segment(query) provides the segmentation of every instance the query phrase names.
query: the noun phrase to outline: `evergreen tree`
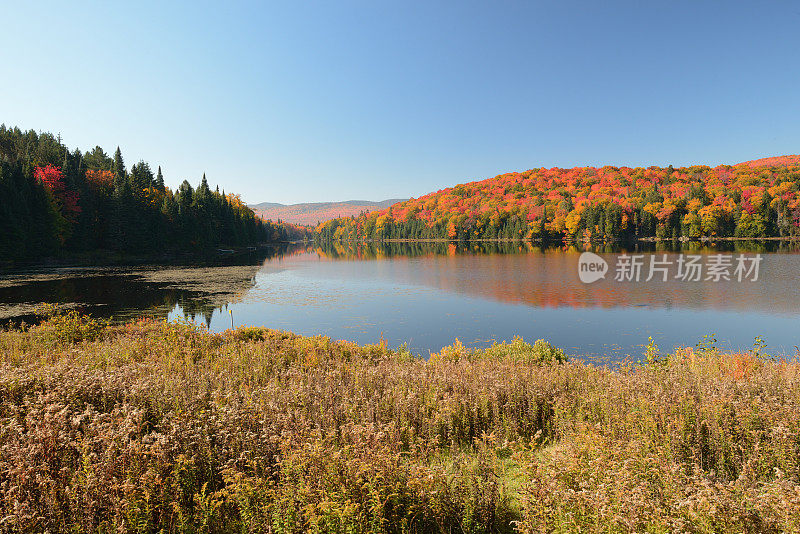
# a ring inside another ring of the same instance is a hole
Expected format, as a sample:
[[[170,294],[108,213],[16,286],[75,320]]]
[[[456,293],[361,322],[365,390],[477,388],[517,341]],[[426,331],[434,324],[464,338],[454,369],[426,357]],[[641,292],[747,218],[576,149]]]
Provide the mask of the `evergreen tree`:
[[[140,161],[131,168],[130,178],[132,189],[137,197],[141,197],[144,190],[149,189],[153,186],[154,180],[153,174],[148,163]]]
[[[123,181],[124,182],[126,178],[126,172],[123,158],[119,147],[118,145],[115,152],[113,164],[113,169],[115,176],[115,184],[119,184],[120,188]]]
[[[210,196],[210,188],[209,188],[205,173],[204,173],[202,177],[201,183],[197,190],[199,195],[206,199]]]
[[[83,157],[83,162],[87,168],[92,169],[112,171],[114,170],[114,160],[105,153],[101,147],[97,146],[90,152],[87,152]],[[120,162],[121,160],[121,153],[120,155]]]
[[[155,187],[158,191],[162,191],[163,192],[165,188],[164,177],[163,179],[162,171],[160,165],[158,167],[157,174],[155,180]]]
[[[57,135],[0,126],[0,261],[40,258],[64,252],[104,249],[137,254],[178,250],[208,250],[219,245],[249,245],[268,240],[270,229],[257,219],[252,211],[238,200],[234,206],[217,188],[212,192],[204,175],[196,191],[185,181],[175,193],[165,186],[160,167],[155,178],[147,162],[140,161],[127,173],[120,148],[110,157],[98,146],[84,153],[77,149],[71,153]]]

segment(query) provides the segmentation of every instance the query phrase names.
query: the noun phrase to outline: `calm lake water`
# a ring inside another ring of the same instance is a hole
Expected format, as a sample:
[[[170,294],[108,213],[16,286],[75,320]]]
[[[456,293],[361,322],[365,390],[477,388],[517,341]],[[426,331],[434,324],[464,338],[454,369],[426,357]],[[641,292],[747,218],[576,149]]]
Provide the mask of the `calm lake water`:
[[[391,347],[406,343],[413,352],[426,356],[457,339],[468,345],[479,346],[520,336],[531,342],[542,337],[573,354],[600,361],[615,361],[630,356],[638,360],[650,336],[664,349],[695,344],[707,334],[714,334],[723,349],[749,349],[757,335],[762,337],[771,351],[792,356],[800,342],[800,255],[794,245],[748,243],[723,248],[693,247],[671,250],[644,244],[636,250],[591,249],[610,265],[607,277],[590,284],[582,283],[577,272],[582,250],[567,247],[544,249],[526,245],[450,245],[396,244],[350,248],[282,247],[264,255],[238,259],[237,264],[193,267],[153,266],[102,268],[42,268],[0,273],[0,321],[35,321],[34,310],[39,302],[68,302],[90,313],[124,319],[142,315],[196,320],[216,332],[230,327],[230,309],[236,324],[266,326],[310,335],[320,334],[361,343],[375,343],[383,337]],[[731,280],[706,280],[707,268],[699,282],[676,279],[680,253],[700,256],[699,262],[707,266],[718,253],[732,258]],[[614,280],[622,253],[641,254],[642,270],[639,282]],[[735,267],[739,253],[751,258],[761,254],[757,280],[736,280]],[[662,262],[666,253],[667,282],[657,270],[652,280],[646,283],[651,256]]]

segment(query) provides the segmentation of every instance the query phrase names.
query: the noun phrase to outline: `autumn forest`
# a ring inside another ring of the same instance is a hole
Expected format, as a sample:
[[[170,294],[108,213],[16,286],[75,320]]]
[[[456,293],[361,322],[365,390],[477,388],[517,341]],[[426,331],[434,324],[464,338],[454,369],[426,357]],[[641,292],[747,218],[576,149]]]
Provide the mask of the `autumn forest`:
[[[641,168],[615,167],[537,168],[459,185],[395,204],[386,209],[320,222],[314,232],[318,241],[444,240],[461,241],[492,239],[518,240],[625,241],[646,238],[675,239],[796,237],[800,232],[800,157],[782,156],[733,165]],[[70,151],[58,136],[0,125],[0,257],[13,261],[95,250],[136,254],[170,251],[204,251],[311,237],[311,228],[262,219],[235,194],[212,190],[204,174],[195,187],[186,180],[174,191],[165,185],[161,169],[141,160],[127,169],[119,147],[112,156],[98,146],[86,152]]]
[[[210,188],[204,174],[197,187],[184,180],[175,192],[165,185],[160,166],[154,171],[147,162],[139,161],[127,169],[120,148],[111,157],[99,146],[86,152],[68,150],[59,137],[0,125],[0,258],[13,261],[100,250],[116,253],[143,254],[170,251],[204,252],[223,246],[249,246],[264,242],[289,240],[300,236],[304,230],[288,225],[262,221],[242,201],[238,195]]]
[[[800,157],[787,156],[733,165],[643,168],[613,167],[541,168],[503,174],[489,179],[459,185],[394,205],[385,210],[323,222],[316,230],[322,240],[442,239],[455,240],[493,239],[553,239],[573,241],[629,240],[642,238],[793,237],[800,234]]]

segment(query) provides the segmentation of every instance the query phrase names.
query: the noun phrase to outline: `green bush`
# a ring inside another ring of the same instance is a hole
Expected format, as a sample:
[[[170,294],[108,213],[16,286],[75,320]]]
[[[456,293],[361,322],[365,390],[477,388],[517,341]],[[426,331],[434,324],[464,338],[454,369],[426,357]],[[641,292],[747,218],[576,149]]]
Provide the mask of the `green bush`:
[[[43,339],[49,340],[57,343],[70,344],[86,341],[93,341],[99,338],[108,324],[107,322],[94,319],[75,310],[65,310],[51,304],[39,307],[37,311],[39,315],[43,315],[45,319],[36,331]]]
[[[452,345],[444,348],[438,353],[432,356],[433,361],[442,361],[457,362],[461,360],[475,361],[484,359],[486,360],[505,361],[517,363],[533,363],[538,364],[563,363],[567,361],[567,357],[562,349],[557,348],[545,340],[539,339],[532,345],[525,342],[521,337],[517,336],[511,342],[495,343],[483,349],[474,349],[466,347],[458,340]]]

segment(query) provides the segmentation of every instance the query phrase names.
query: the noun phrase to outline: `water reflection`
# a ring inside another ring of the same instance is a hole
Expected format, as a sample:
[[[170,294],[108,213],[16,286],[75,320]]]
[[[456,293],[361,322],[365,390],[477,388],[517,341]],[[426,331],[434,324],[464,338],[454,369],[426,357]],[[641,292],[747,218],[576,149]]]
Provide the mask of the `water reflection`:
[[[793,354],[798,321],[796,277],[800,269],[800,257],[795,246],[777,242],[753,244],[728,243],[713,247],[692,244],[686,247],[646,243],[625,252],[668,254],[670,258],[682,251],[706,255],[722,251],[764,253],[759,282],[685,282],[617,283],[611,278],[587,286],[578,280],[577,263],[582,247],[545,247],[507,243],[483,243],[464,245],[441,243],[393,243],[346,246],[339,244],[295,249],[280,259],[267,259],[256,276],[256,284],[241,303],[231,306],[238,322],[372,344],[382,337],[394,346],[404,343],[423,355],[452,343],[455,338],[478,347],[492,340],[509,340],[517,334],[531,340],[546,338],[576,354],[615,359],[629,355],[639,357],[650,335],[664,348],[694,344],[706,334],[716,333],[724,349],[747,349],[757,334],[765,337],[773,351]],[[612,247],[591,248],[613,265],[620,250]],[[228,326],[227,317],[211,320],[211,329],[221,330]]]
[[[712,253],[721,252],[744,253],[800,253],[800,242],[773,240],[752,241],[748,240],[725,241],[709,242],[692,241],[686,242],[671,241],[643,242],[630,245],[608,244],[601,245],[593,244],[561,245],[526,242],[497,242],[491,241],[466,243],[444,242],[394,242],[372,243],[331,243],[317,244],[312,247],[295,247],[292,252],[297,253],[313,250],[322,257],[333,259],[366,260],[403,256],[413,257],[424,256],[447,255],[452,256],[470,254],[488,255],[493,254],[513,254],[557,252],[634,253],[653,252]]]
[[[200,264],[182,265],[178,264],[99,267],[39,267],[3,272],[0,276],[0,324],[34,323],[41,318],[35,313],[41,303],[59,303],[99,317],[110,318],[120,322],[143,316],[166,319],[176,307],[181,309],[185,318],[210,324],[215,312],[242,300],[255,283],[255,275],[268,258],[279,259],[289,251],[289,246],[278,246],[228,257],[223,257]]]
[[[217,332],[229,328],[231,309],[237,324],[262,325],[310,335],[319,334],[366,344],[385,338],[393,347],[406,342],[413,351],[424,355],[458,339],[467,344],[479,345],[520,335],[529,340],[545,338],[575,354],[616,359],[628,354],[637,358],[650,335],[664,348],[694,344],[706,334],[716,333],[723,348],[736,349],[751,347],[754,336],[764,336],[772,350],[790,355],[798,343],[800,253],[796,244],[775,241],[754,243],[728,242],[709,244],[643,243],[631,248],[566,246],[548,247],[517,243],[399,243],[278,247],[253,255],[205,265],[26,270],[0,275],[0,321],[34,321],[33,309],[40,302],[70,303],[90,313],[122,320],[143,315],[197,320]],[[659,253],[674,261],[678,253],[709,254],[720,252],[764,254],[758,282],[666,281],[615,282],[612,275],[587,286],[578,279],[578,258],[584,249],[600,254],[613,268],[620,253]]]
[[[615,247],[547,247],[516,243],[482,243],[463,245],[438,243],[429,245],[398,243],[380,245],[368,244],[348,247],[340,244],[318,247],[313,252],[321,258],[336,260],[393,260],[392,269],[382,271],[386,276],[411,284],[423,284],[443,290],[504,302],[549,308],[561,307],[584,308],[649,307],[753,311],[796,314],[800,300],[800,288],[797,283],[800,267],[797,244],[777,241],[757,243],[735,241],[708,246],[700,244],[646,243],[626,249]],[[648,263],[644,264],[640,282],[615,282],[613,270],[621,253],[644,254],[647,261],[651,253],[675,266],[680,254],[762,254],[758,281],[719,280],[682,281],[674,278],[674,270],[665,283],[658,275],[646,283]],[[608,277],[591,284],[583,284],[578,277],[578,259],[582,251],[593,251],[607,261],[612,271]]]

